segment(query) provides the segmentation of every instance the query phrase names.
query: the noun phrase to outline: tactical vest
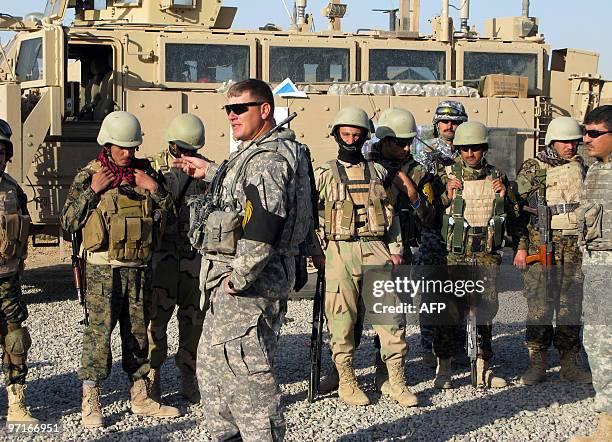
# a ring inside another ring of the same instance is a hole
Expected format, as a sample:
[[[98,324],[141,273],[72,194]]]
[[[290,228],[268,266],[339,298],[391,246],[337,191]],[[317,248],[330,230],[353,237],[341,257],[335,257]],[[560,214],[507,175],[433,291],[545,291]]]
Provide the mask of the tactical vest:
[[[92,264],[103,265],[140,265],[145,263],[150,259],[153,245],[154,222],[153,217],[153,202],[148,191],[139,187],[125,187],[120,187],[108,190],[103,193],[97,206],[89,215],[84,226],[82,247],[87,252],[87,261]],[[99,169],[99,163],[87,165],[91,172]]]
[[[612,201],[610,196],[612,192],[612,170],[609,165],[604,166],[597,163],[589,170],[585,183],[585,187],[580,207],[578,211],[578,229],[581,243],[589,251],[593,250],[612,251]]]
[[[491,253],[501,248],[503,244],[505,216],[503,198],[492,190],[492,181],[499,177],[496,170],[492,169],[490,176],[480,180],[463,180],[463,170],[460,164],[456,163],[451,167],[447,167],[447,173],[451,172],[462,181],[463,189],[456,190],[454,198],[443,218],[442,236],[447,245],[447,250],[452,253],[462,255],[468,253],[486,252]]]
[[[27,245],[30,223],[30,217],[22,214],[18,199],[16,187],[19,186],[5,172],[0,179],[0,277],[4,277],[9,276],[19,271],[20,261],[26,257],[27,253]]]
[[[384,236],[390,223],[386,212],[387,192],[378,176],[373,162],[366,161],[366,167],[353,167],[347,168],[335,159],[329,162],[333,176],[332,187],[329,200],[325,202],[325,215],[324,228],[327,239],[336,240],[349,240],[361,238],[375,238]]]

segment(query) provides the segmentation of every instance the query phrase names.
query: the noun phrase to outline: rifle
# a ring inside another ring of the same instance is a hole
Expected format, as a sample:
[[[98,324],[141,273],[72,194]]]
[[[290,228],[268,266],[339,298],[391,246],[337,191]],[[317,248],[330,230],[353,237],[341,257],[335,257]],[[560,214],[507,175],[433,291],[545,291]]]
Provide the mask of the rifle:
[[[310,351],[310,374],[308,390],[308,402],[314,402],[319,393],[320,374],[321,364],[322,340],[322,336],[324,320],[324,306],[325,284],[325,271],[319,270],[317,276],[316,288],[313,305],[313,316]]]
[[[471,375],[471,382],[473,387],[477,387],[477,371],[476,366],[478,347],[478,334],[477,325],[476,306],[473,298],[476,295],[471,291],[468,295],[468,317],[466,323],[466,332],[467,344],[466,342],[467,355],[470,359]],[[477,270],[476,255],[473,253],[472,260],[472,280],[476,279]]]
[[[540,245],[537,253],[526,257],[526,263],[529,264],[539,262],[547,272],[552,266],[553,251],[552,242],[551,219],[551,210],[546,204],[545,198],[540,194],[538,194],[537,201],[537,208],[533,208],[528,206],[523,207],[523,210],[537,216],[537,222],[540,238]]]
[[[79,254],[81,239],[79,233],[72,233],[71,236],[72,253],[71,257],[72,265],[73,282],[76,290],[79,303],[82,307],[83,311],[83,317],[78,323],[87,326],[89,325],[87,305],[86,306],[85,290],[83,282],[84,280],[83,276],[84,262],[83,258]]]

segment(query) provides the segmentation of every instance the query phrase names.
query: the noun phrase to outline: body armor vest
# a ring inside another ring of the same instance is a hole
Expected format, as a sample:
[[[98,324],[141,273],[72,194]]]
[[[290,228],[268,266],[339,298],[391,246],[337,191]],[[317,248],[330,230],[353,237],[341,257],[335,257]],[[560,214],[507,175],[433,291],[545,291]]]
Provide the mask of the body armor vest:
[[[347,240],[368,237],[383,237],[390,223],[386,211],[387,193],[377,173],[373,163],[367,160],[364,167],[354,167],[346,168],[339,162],[334,160],[329,162],[333,176],[331,199],[325,202],[325,234],[328,239],[337,240]]]
[[[27,242],[30,224],[30,217],[22,214],[18,199],[16,187],[19,186],[5,172],[0,179],[0,277],[4,277],[9,276],[19,271],[20,261],[27,256]]]
[[[572,235],[577,234],[577,230],[576,215],[575,211],[579,205],[583,178],[581,165],[576,161],[572,161],[561,166],[551,167],[545,163],[538,161],[541,167],[546,170],[545,184],[546,183],[545,195],[547,206],[550,207],[552,215],[551,220],[551,228],[557,230],[563,230],[563,234]]]
[[[578,229],[580,237],[580,242],[585,246],[587,250],[597,250],[612,251],[612,202],[610,196],[612,189],[612,170],[609,165],[605,166],[597,163],[589,170],[585,183],[585,187],[580,207],[578,211]]]

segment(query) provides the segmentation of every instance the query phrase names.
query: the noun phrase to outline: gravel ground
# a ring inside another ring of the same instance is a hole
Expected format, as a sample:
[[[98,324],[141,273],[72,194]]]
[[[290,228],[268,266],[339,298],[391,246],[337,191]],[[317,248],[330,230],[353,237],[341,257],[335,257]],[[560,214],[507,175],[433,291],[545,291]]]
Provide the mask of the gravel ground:
[[[404,409],[376,393],[373,387],[373,331],[368,330],[355,359],[358,377],[373,404],[367,407],[350,407],[340,402],[335,393],[309,405],[306,400],[311,309],[311,300],[289,301],[288,323],[283,327],[275,369],[283,392],[288,441],[369,440],[509,440],[555,441],[569,439],[573,434],[589,434],[597,424],[591,408],[593,393],[592,387],[569,384],[559,380],[557,353],[550,351],[552,368],[545,383],[528,388],[518,385],[518,378],[528,364],[527,353],[523,345],[524,325],[515,319],[525,310],[523,296],[508,291],[500,294],[500,309],[494,342],[496,372],[509,380],[509,387],[495,391],[474,390],[470,385],[468,369],[458,370],[454,378],[456,389],[442,392],[433,388],[434,369],[426,367],[421,361],[417,326],[410,326],[408,332],[409,350],[406,372],[409,386],[418,396],[421,404],[419,408]],[[29,355],[28,402],[34,415],[46,423],[58,423],[59,434],[19,435],[0,433],[0,440],[48,440],[51,436],[63,440],[208,440],[203,407],[190,405],[178,396],[178,373],[171,359],[165,366],[162,375],[166,403],[179,407],[184,413],[183,417],[168,421],[133,416],[129,412],[128,381],[121,368],[118,331],[113,338],[113,367],[111,375],[103,384],[102,404],[108,427],[97,430],[85,430],[80,427],[81,386],[76,374],[79,363],[82,326],[78,325],[81,313],[72,288],[68,250],[56,247],[31,250],[23,280],[23,290],[30,314],[27,323],[34,341]],[[177,328],[174,320],[168,332],[172,355],[177,345]],[[1,394],[0,402],[3,418],[7,407],[6,396]],[[323,371],[328,371],[330,364],[329,355],[324,354]]]

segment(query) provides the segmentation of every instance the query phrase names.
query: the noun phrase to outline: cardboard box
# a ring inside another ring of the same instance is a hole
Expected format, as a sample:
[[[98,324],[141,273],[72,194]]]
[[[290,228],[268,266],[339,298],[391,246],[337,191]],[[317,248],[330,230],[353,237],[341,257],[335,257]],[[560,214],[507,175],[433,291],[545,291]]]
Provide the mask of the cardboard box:
[[[528,94],[528,77],[498,74],[490,74],[481,78],[479,92],[482,97],[504,97],[527,98]]]

